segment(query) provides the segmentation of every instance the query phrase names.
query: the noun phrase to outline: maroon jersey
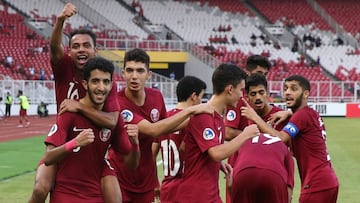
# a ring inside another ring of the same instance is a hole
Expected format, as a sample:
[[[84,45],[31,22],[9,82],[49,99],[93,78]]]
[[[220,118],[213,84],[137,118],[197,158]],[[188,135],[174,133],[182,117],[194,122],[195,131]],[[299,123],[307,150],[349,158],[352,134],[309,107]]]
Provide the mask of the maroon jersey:
[[[78,135],[82,130],[92,128],[95,136],[94,142],[86,146],[75,148],[68,154],[57,164],[58,170],[56,177],[56,185],[53,192],[54,196],[53,197],[61,198],[62,194],[67,194],[67,196],[73,196],[78,202],[78,199],[83,199],[83,202],[101,202],[102,201],[100,182],[102,172],[105,162],[104,157],[110,143],[116,146],[122,146],[117,148],[118,152],[124,154],[130,153],[131,145],[125,130],[120,127],[115,129],[114,132],[108,129],[97,127],[85,117],[80,114],[76,113],[65,112],[57,117],[56,123],[51,129],[45,141],[46,145],[50,144],[56,147],[64,144]],[[122,119],[118,119],[119,121],[118,126],[123,126],[123,122]]]
[[[337,187],[338,185],[338,181],[330,161],[330,157],[327,151],[326,144],[326,134],[324,122],[317,112],[308,106],[296,111],[291,117],[289,123],[282,130],[292,137],[292,149],[297,161],[302,188],[300,193],[310,193],[332,188]]]
[[[246,105],[245,104],[241,98],[238,102],[236,107],[227,107],[227,110],[225,122],[225,126],[230,127],[236,129],[243,130],[248,124],[248,120],[246,117],[242,116],[241,115],[241,107]]]
[[[268,114],[264,115],[262,118],[266,123],[270,118],[271,115],[275,113],[281,111],[285,111],[279,107],[272,105],[271,104],[272,108]],[[285,121],[283,121],[276,126],[270,126],[272,127],[279,131],[283,129],[283,127],[287,124],[288,120],[287,118]]]
[[[201,114],[191,117],[187,129],[187,133],[184,139],[185,144],[184,159],[184,175],[180,182],[178,191],[177,192],[177,197],[178,202],[189,202],[190,199],[193,202],[221,202],[219,194],[219,188],[218,184],[219,178],[220,162],[213,161],[206,151],[210,148],[224,143],[225,127],[222,116],[215,112],[214,115],[208,114]]]
[[[57,110],[58,110],[61,103],[64,99],[74,99],[78,100],[86,95],[86,92],[82,84],[83,76],[77,73],[76,72],[76,67],[74,63],[68,54],[64,54],[64,56],[56,67],[52,63],[52,70],[54,75],[55,85],[55,92],[56,96]],[[117,86],[115,82],[113,82],[112,90],[110,92],[105,102],[103,110],[107,112],[111,112],[120,111],[119,103],[117,100]]]
[[[157,176],[155,170],[156,165],[153,160],[151,146],[152,146],[153,138],[147,135],[139,133],[139,143],[141,155],[139,165],[136,170],[131,170],[127,168],[122,159],[116,156],[112,149],[109,150],[109,158],[112,164],[116,167],[118,178],[121,188],[128,190],[128,191],[140,193],[147,192],[154,189],[158,185]],[[128,99],[125,95],[125,89],[124,89],[118,93],[118,100],[121,105],[121,114],[125,123],[137,124],[144,119],[148,120],[150,122],[156,122],[159,120],[166,118],[166,109],[162,94],[157,90],[149,88],[145,88],[145,92],[146,96],[144,106],[138,106]]]
[[[235,176],[237,172],[241,171],[248,168],[257,168],[266,169],[278,174],[282,179],[284,183],[288,184],[289,187],[293,188],[294,184],[294,162],[291,154],[286,145],[282,142],[280,138],[272,136],[268,134],[260,134],[260,135],[246,141],[239,149],[237,158],[234,163],[233,167]]]
[[[161,187],[160,198],[161,202],[169,201],[173,201],[177,190],[178,185],[176,180],[182,176],[183,170],[183,162],[182,153],[180,146],[183,140],[186,130],[184,129],[170,134],[161,136],[153,141],[159,143],[163,162],[164,177],[162,181]],[[170,110],[167,114],[168,117],[172,116],[181,111],[183,109],[175,109]]]

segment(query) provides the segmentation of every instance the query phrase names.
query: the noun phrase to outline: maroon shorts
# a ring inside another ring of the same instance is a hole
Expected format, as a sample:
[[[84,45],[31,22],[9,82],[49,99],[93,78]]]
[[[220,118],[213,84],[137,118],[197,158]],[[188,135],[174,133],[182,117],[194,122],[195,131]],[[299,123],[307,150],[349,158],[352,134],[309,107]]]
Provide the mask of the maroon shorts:
[[[20,116],[27,116],[27,110],[25,109],[20,109],[20,113],[19,111]]]
[[[234,174],[233,187],[232,185],[231,199],[233,203],[244,202],[269,202],[284,203],[288,203],[288,194],[287,185],[284,181],[282,177],[276,173],[270,170],[258,168],[253,167],[242,170]]]
[[[310,193],[304,193],[300,194],[299,201],[299,203],[305,203],[322,202],[331,203],[335,203],[337,202],[338,192],[339,187],[334,187],[336,188],[333,188],[316,192]]]

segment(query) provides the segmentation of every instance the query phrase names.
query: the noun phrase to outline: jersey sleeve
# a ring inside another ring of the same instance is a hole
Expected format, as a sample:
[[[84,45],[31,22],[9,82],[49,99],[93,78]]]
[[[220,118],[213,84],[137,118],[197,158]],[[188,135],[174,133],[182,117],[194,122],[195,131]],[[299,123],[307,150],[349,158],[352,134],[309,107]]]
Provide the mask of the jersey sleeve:
[[[200,115],[193,116],[189,122],[191,127],[187,129],[193,137],[201,151],[202,152],[208,151],[207,150],[212,147],[218,145],[222,142],[219,139],[219,135],[216,134],[216,127],[214,123],[212,115],[208,114],[198,114]]]
[[[68,128],[69,130],[72,126],[72,122],[73,118],[71,118],[71,113],[66,113],[58,115],[56,122],[52,127],[50,130],[50,131],[44,141],[45,145],[54,145],[55,147],[60,146],[64,144],[68,141],[68,135],[67,137]]]
[[[224,122],[226,127],[230,127],[235,129],[242,130],[248,125],[248,120],[246,117],[242,116],[241,115],[240,108],[239,103],[237,107],[227,107],[226,117]]]
[[[117,85],[114,81],[112,84],[112,88],[104,104],[104,111],[107,112],[116,112],[116,111],[120,112],[120,105],[118,101],[117,89]]]
[[[124,121],[120,118],[119,117],[117,127],[114,129],[113,134],[114,132],[114,137],[112,141],[112,146],[115,151],[119,153],[124,155],[129,153],[131,150],[131,144],[128,135],[124,126]]]
[[[302,128],[306,125],[306,120],[308,120],[307,115],[302,113],[304,111],[299,111],[295,113],[294,113],[287,124],[286,123],[285,127],[281,130],[285,132],[293,138],[297,136]]]

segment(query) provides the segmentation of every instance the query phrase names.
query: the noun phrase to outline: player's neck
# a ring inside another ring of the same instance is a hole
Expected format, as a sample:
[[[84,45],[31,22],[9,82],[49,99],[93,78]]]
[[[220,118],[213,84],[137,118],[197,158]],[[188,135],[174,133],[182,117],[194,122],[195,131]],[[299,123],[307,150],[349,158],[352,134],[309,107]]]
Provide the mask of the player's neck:
[[[79,101],[81,104],[91,107],[97,110],[101,111],[103,107],[103,104],[96,104],[92,102],[89,96],[86,96],[79,100]]]
[[[125,94],[128,99],[138,106],[143,106],[145,102],[146,96],[145,90],[135,91],[131,91],[130,89],[126,88],[125,90]]]
[[[184,109],[193,105],[192,102],[188,102],[187,101],[183,102],[179,102],[176,106],[177,109]]]
[[[213,95],[208,102],[212,107],[213,105],[214,110],[221,115],[224,115],[226,108],[226,101],[225,103],[224,98],[219,95]]]
[[[266,115],[271,111],[273,107],[269,104],[267,103],[264,107],[263,109],[259,110],[257,110],[257,114],[261,117],[265,116]]]

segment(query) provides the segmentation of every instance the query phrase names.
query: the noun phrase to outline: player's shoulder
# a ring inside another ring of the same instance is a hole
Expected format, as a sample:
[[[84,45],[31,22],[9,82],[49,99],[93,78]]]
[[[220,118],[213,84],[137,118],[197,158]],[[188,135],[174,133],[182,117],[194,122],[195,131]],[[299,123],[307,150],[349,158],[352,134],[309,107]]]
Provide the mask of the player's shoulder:
[[[147,96],[150,96],[155,98],[161,96],[162,99],[162,94],[159,89],[146,87],[144,89]]]

